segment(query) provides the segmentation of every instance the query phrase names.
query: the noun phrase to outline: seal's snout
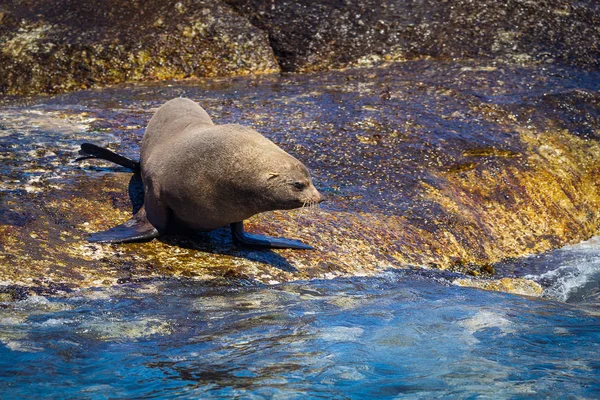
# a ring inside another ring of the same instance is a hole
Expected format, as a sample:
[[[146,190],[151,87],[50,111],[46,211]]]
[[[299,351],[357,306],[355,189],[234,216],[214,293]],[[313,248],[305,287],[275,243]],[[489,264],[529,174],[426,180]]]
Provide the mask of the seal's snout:
[[[315,202],[318,203],[323,203],[321,202],[325,201],[325,197],[318,191],[315,189],[316,194],[316,198]]]
[[[310,203],[318,204],[324,201],[325,199],[323,195],[313,186],[311,185],[312,186],[310,196]]]

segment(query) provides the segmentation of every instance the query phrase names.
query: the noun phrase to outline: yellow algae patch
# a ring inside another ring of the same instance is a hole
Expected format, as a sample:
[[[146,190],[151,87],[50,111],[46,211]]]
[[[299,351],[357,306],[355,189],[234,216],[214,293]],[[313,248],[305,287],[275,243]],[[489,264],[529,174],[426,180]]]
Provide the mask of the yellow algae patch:
[[[518,278],[504,278],[496,280],[487,280],[479,279],[463,278],[454,280],[453,283],[458,286],[471,287],[492,291],[498,291],[507,293],[537,297],[542,296],[544,289],[536,282],[528,279]]]

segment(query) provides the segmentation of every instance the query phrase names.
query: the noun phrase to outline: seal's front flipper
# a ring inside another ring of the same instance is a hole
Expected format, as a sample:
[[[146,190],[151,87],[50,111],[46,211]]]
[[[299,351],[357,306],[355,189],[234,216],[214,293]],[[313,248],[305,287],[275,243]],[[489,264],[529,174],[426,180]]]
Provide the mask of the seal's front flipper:
[[[74,161],[79,161],[93,158],[100,159],[112,162],[134,171],[139,171],[140,167],[139,162],[130,159],[126,157],[120,155],[109,150],[90,143],[82,143],[79,152],[80,156]]]
[[[126,222],[122,224],[105,231],[94,233],[89,236],[88,241],[96,243],[119,243],[143,241],[147,241],[159,236],[159,231],[147,220],[146,215],[145,208],[142,208],[136,215]]]
[[[231,223],[232,238],[234,242],[242,245],[258,247],[277,248],[286,248],[306,250],[312,250],[313,247],[305,244],[298,240],[283,238],[275,238],[257,234],[251,234],[244,231],[243,222]]]

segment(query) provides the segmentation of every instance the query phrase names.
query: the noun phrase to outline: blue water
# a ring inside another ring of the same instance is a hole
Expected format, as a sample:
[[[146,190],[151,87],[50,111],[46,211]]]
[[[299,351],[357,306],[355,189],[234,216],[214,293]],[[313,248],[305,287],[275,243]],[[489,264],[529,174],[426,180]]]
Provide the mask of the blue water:
[[[378,277],[304,282],[268,287],[215,288],[192,281],[149,282],[109,289],[84,291],[62,298],[33,297],[14,303],[5,303],[0,313],[0,381],[1,399],[50,398],[70,399],[167,398],[418,398],[600,398],[600,316],[593,309],[547,299],[537,299],[448,285],[448,281],[432,273],[396,271]]]

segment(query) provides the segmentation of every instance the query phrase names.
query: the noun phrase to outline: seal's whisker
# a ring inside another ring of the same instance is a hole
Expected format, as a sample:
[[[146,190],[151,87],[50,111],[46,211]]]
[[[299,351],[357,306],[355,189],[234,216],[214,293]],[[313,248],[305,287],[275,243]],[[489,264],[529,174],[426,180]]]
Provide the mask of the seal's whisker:
[[[296,214],[295,221],[296,225],[300,225],[300,220],[302,216],[302,211],[300,210],[304,210],[306,207],[307,203],[306,201],[302,201],[302,205],[299,209]]]

